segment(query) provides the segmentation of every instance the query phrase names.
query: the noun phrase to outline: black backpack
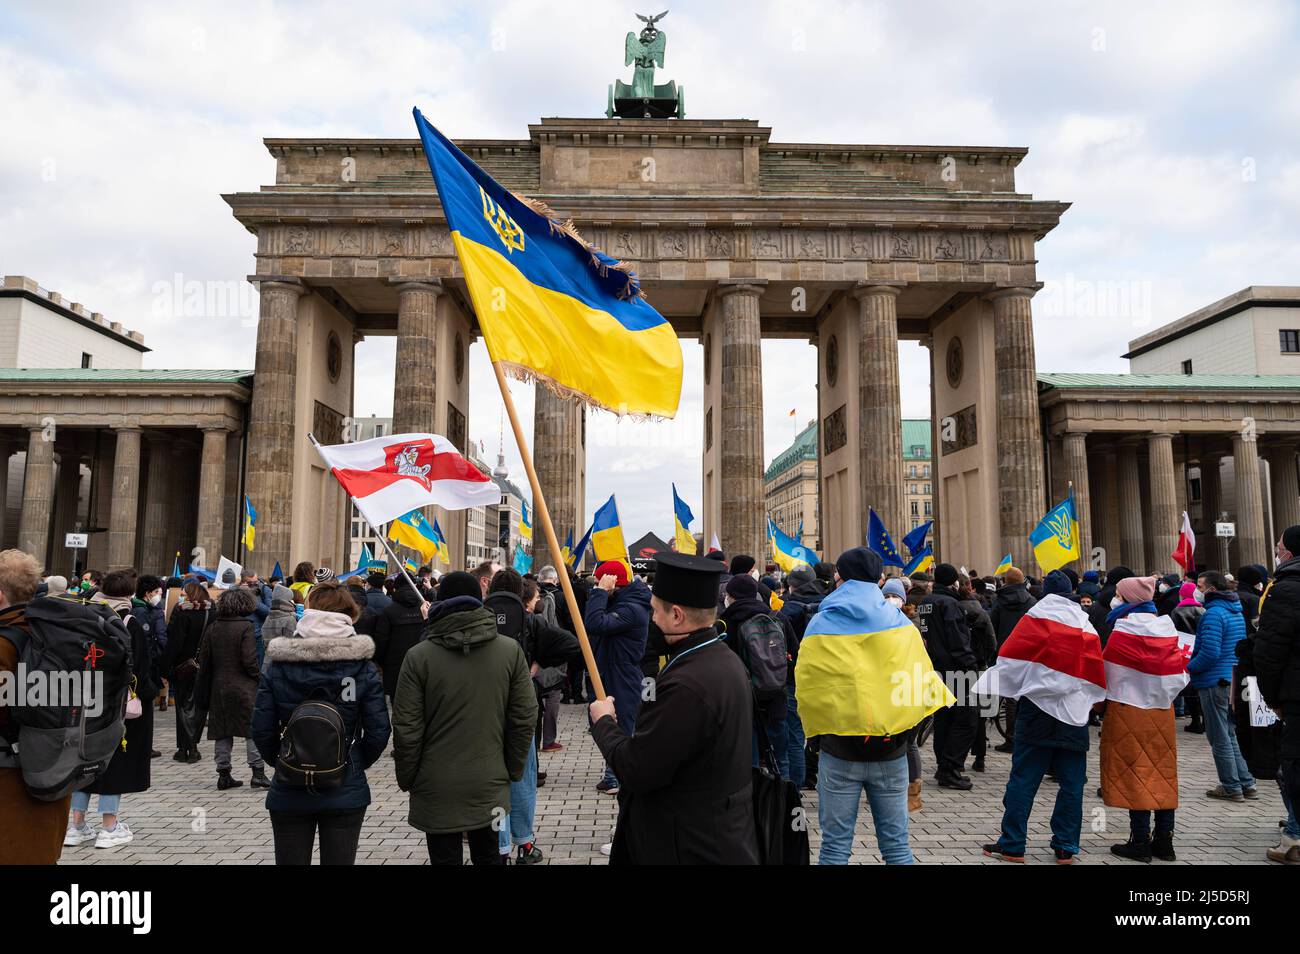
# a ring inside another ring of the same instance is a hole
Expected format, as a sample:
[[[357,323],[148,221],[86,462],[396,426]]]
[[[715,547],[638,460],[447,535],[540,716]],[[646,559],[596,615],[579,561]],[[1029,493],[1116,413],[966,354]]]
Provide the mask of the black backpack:
[[[511,637],[526,650],[525,641],[527,623],[526,614],[521,601],[517,598],[511,598],[513,594],[501,593],[489,594],[483,604],[493,614],[499,634]]]
[[[10,707],[10,725],[0,743],[0,767],[20,768],[26,789],[36,799],[55,802],[75,790],[86,788],[102,777],[124,737],[126,700],[132,677],[131,639],[122,621],[79,602],[58,598],[39,598],[26,605],[25,616],[29,632],[15,627],[0,628],[0,637],[9,640],[17,649],[19,666],[30,687],[34,676],[48,688],[42,699]]]
[[[742,659],[750,675],[754,691],[760,700],[765,702],[785,693],[788,665],[785,631],[780,620],[774,614],[758,613],[747,620],[739,627],[738,638]]]
[[[346,777],[351,741],[348,737],[343,716],[334,700],[312,696],[295,707],[283,731],[275,771],[276,780],[284,786],[318,793],[339,789]]]

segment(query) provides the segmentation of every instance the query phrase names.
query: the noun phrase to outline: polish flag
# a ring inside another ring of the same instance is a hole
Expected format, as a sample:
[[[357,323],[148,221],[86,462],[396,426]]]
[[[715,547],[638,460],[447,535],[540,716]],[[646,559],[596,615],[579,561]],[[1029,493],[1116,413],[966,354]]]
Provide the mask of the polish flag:
[[[1145,709],[1166,709],[1173,705],[1174,699],[1190,680],[1186,668],[1193,649],[1194,635],[1178,631],[1170,617],[1144,613],[1133,613],[1117,621],[1103,653],[1106,675],[1107,699]]]
[[[975,693],[1027,699],[1050,716],[1074,726],[1086,726],[1092,706],[1106,699],[1106,674],[1100,640],[1085,611],[1077,604],[1056,593],[1044,597],[1023,616],[1001,647],[996,665],[982,674],[974,688]]]
[[[377,527],[422,506],[437,505],[453,510],[498,503],[502,494],[495,482],[462,456],[444,436],[423,433],[384,436],[360,442],[316,447],[322,458],[369,523]]]
[[[1173,560],[1179,564],[1189,574],[1194,571],[1195,563],[1194,559],[1195,543],[1195,535],[1188,514],[1184,511],[1178,543],[1174,551],[1171,555]]]

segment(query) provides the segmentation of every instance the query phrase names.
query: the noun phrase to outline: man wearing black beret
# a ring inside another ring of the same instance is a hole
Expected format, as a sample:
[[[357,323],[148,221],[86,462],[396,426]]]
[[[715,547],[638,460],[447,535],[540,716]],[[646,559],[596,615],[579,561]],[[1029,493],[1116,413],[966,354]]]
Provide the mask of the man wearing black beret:
[[[618,820],[611,850],[610,864],[756,864],[758,860],[751,790],[751,740],[753,704],[749,678],[742,662],[721,640],[715,626],[719,575],[726,569],[719,561],[675,553],[660,553],[652,593],[652,619],[669,645],[669,661],[644,691],[631,737],[617,725],[613,697],[590,704],[593,738],[620,783]]]
[[[957,703],[934,713],[934,750],[938,767],[935,776],[938,786],[958,790],[970,790],[974,784],[964,772],[965,762],[976,736],[979,709],[967,702],[966,677],[974,675],[977,666],[965,613],[957,599],[958,570],[950,564],[940,563],[934,569],[934,590],[917,605],[917,623],[934,667],[957,697]]]

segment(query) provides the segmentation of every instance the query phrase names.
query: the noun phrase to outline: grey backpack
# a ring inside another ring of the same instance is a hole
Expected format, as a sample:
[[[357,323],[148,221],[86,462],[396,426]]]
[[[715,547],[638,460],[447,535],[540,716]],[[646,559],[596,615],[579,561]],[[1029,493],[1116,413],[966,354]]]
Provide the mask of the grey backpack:
[[[779,695],[784,695],[789,662],[784,629],[779,619],[773,614],[759,613],[744,622],[739,628],[738,634],[742,660],[750,674],[754,692],[760,701],[766,702]]]
[[[36,799],[55,802],[73,791],[91,786],[104,772],[124,737],[126,700],[132,677],[131,639],[125,626],[116,616],[103,615],[85,604],[60,598],[40,598],[24,607],[28,631],[14,626],[0,628],[0,636],[17,647],[19,670],[29,688],[9,711],[9,724],[0,739],[0,767],[20,768],[26,789]],[[38,695],[31,689],[38,684],[45,690]]]

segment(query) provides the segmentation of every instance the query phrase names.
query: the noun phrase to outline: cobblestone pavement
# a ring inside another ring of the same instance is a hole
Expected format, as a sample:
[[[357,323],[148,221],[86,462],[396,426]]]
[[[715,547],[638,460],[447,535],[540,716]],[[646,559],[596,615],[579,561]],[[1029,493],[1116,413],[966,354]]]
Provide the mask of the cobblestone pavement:
[[[122,814],[136,835],[132,843],[115,849],[94,850],[92,843],[64,850],[61,864],[273,864],[272,834],[262,792],[245,787],[225,792],[216,791],[212,743],[202,743],[203,761],[189,766],[173,762],[174,715],[156,712],[155,745],[164,755],[153,763],[153,787],[146,793],[124,796]],[[563,751],[541,755],[541,769],[549,774],[539,793],[535,832],[548,864],[604,864],[599,846],[609,841],[616,817],[616,798],[595,792],[603,761],[586,731],[583,707],[565,705],[561,710],[560,735]],[[1203,792],[1217,782],[1206,737],[1182,733],[1178,734],[1181,800],[1175,842],[1180,864],[1266,864],[1265,849],[1275,843],[1283,807],[1275,782],[1260,783],[1258,801],[1236,804],[1209,800]],[[971,773],[976,786],[967,794],[940,789],[932,784],[933,754],[925,751],[924,810],[911,816],[911,844],[919,862],[950,864],[999,864],[981,854],[980,845],[997,836],[1010,756],[989,751],[987,773]],[[423,835],[406,824],[407,799],[396,786],[391,759],[386,752],[368,774],[374,800],[368,810],[357,857],[358,864],[425,864],[427,859]],[[1127,812],[1104,808],[1098,797],[1098,730],[1094,729],[1084,807],[1083,864],[1138,864],[1112,857],[1107,846],[1127,838]],[[1051,863],[1049,816],[1056,786],[1045,781],[1030,821],[1028,863]],[[869,812],[864,798],[853,849],[852,863],[880,864]],[[819,841],[815,792],[804,795],[815,861]],[[235,775],[247,781],[249,769],[236,763]]]

